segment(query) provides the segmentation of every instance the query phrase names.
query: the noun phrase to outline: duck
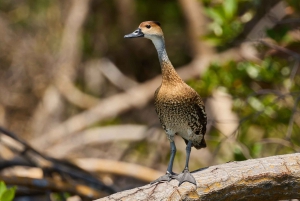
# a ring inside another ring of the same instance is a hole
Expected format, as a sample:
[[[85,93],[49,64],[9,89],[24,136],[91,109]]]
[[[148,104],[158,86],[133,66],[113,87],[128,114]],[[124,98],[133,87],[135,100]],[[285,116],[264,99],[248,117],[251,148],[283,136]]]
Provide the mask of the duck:
[[[182,80],[176,71],[168,57],[165,45],[164,35],[160,23],[156,21],[143,21],[135,31],[124,36],[124,38],[137,38],[141,37],[151,40],[157,50],[159,62],[161,67],[162,80],[161,84],[154,93],[154,101],[155,109],[162,127],[170,143],[170,158],[166,173],[151,183],[152,184],[159,182],[168,182],[174,179],[178,180],[179,182],[178,186],[185,182],[191,183],[197,186],[195,179],[189,170],[189,160],[192,147],[199,149],[207,147],[204,137],[206,132],[207,116],[205,110],[205,106],[203,101],[199,94]],[[175,135],[182,137],[186,144],[186,157],[185,166],[182,172],[179,174],[173,173],[173,164],[176,153],[176,146],[174,140]]]

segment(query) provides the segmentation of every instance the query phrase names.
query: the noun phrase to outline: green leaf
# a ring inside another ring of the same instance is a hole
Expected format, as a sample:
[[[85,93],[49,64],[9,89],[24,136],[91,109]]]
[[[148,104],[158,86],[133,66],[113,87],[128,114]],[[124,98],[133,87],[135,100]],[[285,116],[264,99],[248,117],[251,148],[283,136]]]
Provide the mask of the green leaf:
[[[285,37],[290,29],[284,26],[281,27],[276,29],[267,29],[266,32],[268,36],[278,42],[280,42],[284,40],[285,38]]]
[[[5,183],[2,181],[0,181],[0,201],[1,201],[1,197],[2,195],[6,190],[7,189]]]
[[[5,191],[1,197],[1,201],[12,201],[14,197],[16,188],[14,187],[11,188]]]
[[[206,8],[205,11],[208,16],[213,20],[219,24],[223,24],[224,22],[223,18],[224,18],[221,11],[223,10],[219,10],[215,8]]]
[[[224,0],[223,5],[224,12],[227,18],[231,19],[236,13],[237,11],[238,4],[237,0]]]
[[[262,150],[262,144],[260,143],[255,143],[252,148],[253,149],[250,149],[253,155],[257,157],[259,156]]]
[[[202,40],[210,43],[211,44],[215,45],[219,45],[223,42],[222,39],[222,38],[214,36],[216,35],[211,34],[207,35],[203,37],[202,36]]]

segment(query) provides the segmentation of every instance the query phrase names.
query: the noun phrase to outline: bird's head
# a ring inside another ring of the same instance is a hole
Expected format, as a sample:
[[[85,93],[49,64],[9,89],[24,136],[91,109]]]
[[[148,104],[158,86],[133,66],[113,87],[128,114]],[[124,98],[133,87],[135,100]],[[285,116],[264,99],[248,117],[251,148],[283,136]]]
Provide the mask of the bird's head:
[[[153,41],[154,40],[158,38],[163,38],[163,34],[162,30],[160,26],[160,23],[156,21],[144,21],[146,22],[142,22],[139,26],[138,29],[136,29],[133,33],[125,35],[124,38],[131,38],[144,37],[149,39]]]

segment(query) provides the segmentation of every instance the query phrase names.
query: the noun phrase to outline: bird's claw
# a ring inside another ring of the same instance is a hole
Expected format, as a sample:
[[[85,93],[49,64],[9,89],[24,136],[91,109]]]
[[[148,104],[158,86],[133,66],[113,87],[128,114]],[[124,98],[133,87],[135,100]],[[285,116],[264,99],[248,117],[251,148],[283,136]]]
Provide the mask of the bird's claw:
[[[179,186],[183,183],[185,182],[189,182],[197,186],[196,184],[196,180],[195,179],[189,171],[188,169],[184,169],[182,173],[177,176],[177,180],[179,181],[178,187]]]
[[[166,174],[151,182],[149,183],[151,184],[162,182],[169,182],[173,179],[177,179],[178,180],[177,176],[178,176],[177,174],[173,173],[171,173],[167,172]]]

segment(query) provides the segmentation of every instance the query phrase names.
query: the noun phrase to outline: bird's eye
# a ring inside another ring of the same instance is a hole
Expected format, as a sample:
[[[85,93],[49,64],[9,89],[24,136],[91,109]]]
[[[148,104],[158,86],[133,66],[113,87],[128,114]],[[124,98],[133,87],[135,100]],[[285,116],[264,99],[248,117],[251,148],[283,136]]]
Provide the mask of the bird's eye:
[[[146,28],[149,29],[152,27],[150,25],[146,25]]]

